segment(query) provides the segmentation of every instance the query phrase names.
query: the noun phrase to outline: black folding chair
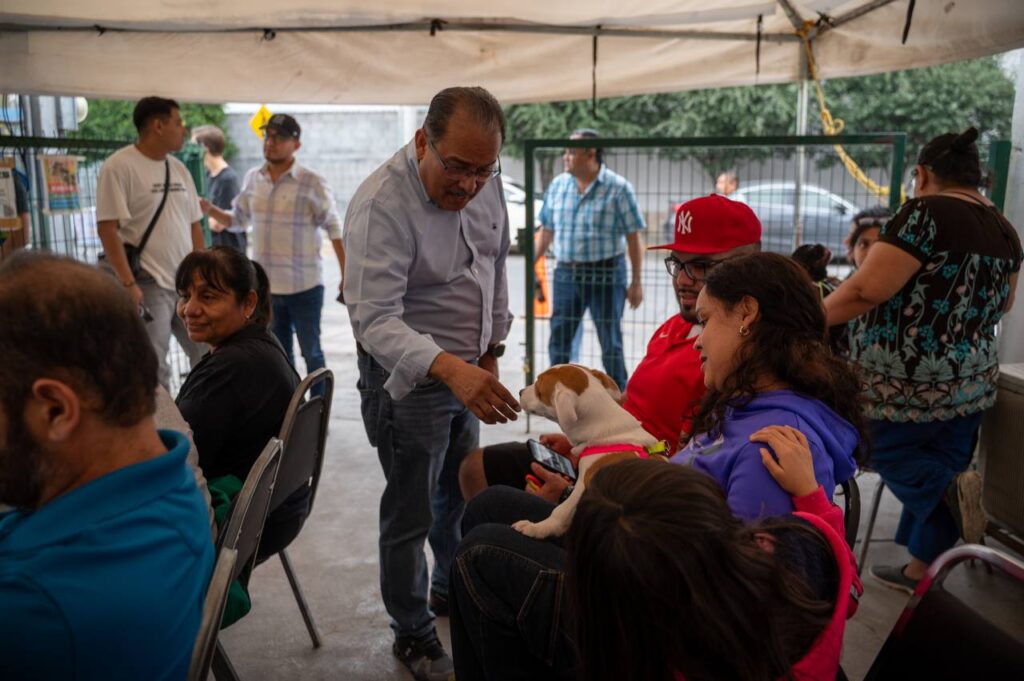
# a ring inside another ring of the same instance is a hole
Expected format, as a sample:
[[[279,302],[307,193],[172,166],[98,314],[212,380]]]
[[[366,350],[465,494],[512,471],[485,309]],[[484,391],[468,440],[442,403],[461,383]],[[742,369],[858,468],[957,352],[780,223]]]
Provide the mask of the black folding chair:
[[[879,477],[878,484],[874,492],[867,526],[858,560],[858,574],[860,574],[866,562],[866,558],[871,541],[883,493],[886,488],[883,480]],[[873,472],[871,470],[862,468],[861,473]]]
[[[334,380],[333,374],[329,369],[321,368],[308,375],[296,388],[283,421],[280,436],[283,446],[282,460],[270,507],[271,513],[294,493],[306,485],[311,486],[307,519],[312,512],[323,463],[333,394]],[[285,548],[281,548],[278,554],[315,649],[321,647],[321,640],[315,623]],[[322,394],[304,398],[314,387],[321,384],[325,387]],[[300,529],[288,540],[286,546],[298,536]]]
[[[241,490],[235,498],[226,527],[219,535],[219,548],[237,550],[237,559],[231,571],[230,582],[250,572],[255,562],[260,539],[272,499],[281,460],[282,441],[272,437],[251,468]],[[212,667],[215,676],[219,681],[236,680],[238,676],[220,642],[218,640],[213,658]]]
[[[943,582],[953,567],[966,560],[978,559],[987,565],[995,567],[1019,582],[1024,583],[1024,564],[990,548],[971,544],[953,548],[939,556],[922,579],[868,672],[865,681],[905,681],[909,679],[1024,679],[1024,642],[1002,629],[977,611],[943,588]]]
[[[860,492],[855,476],[839,484],[843,498],[845,539],[850,549],[854,549],[859,527],[860,515]]]
[[[218,635],[238,553],[234,548],[221,548],[205,597],[201,625],[194,646],[187,679],[189,681],[206,681],[209,673],[218,639]]]

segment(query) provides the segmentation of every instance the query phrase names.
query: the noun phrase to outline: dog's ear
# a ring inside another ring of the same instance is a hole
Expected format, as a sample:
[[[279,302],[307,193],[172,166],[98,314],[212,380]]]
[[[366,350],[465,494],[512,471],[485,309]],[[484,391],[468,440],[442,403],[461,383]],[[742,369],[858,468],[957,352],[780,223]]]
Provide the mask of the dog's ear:
[[[565,430],[569,426],[575,423],[578,419],[576,408],[576,402],[579,396],[576,392],[558,383],[555,388],[553,398],[553,405],[559,425]]]

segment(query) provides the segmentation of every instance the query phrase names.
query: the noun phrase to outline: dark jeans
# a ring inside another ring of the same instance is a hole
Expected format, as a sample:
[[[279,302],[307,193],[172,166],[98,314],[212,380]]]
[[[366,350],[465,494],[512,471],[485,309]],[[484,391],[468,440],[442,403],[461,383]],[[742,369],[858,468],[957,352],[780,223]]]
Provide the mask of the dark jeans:
[[[393,400],[383,387],[389,375],[371,356],[359,350],[358,359],[362,416],[370,444],[376,448],[387,481],[380,505],[380,568],[381,590],[385,606],[392,619],[392,627],[399,636],[422,636],[433,628],[434,615],[428,608],[428,587],[448,594],[452,558],[461,535],[460,528],[463,506],[457,471],[466,454],[479,446],[479,420],[457,400],[445,384],[432,379],[400,400]],[[429,580],[424,545],[428,539],[435,558],[434,570]]]
[[[955,545],[959,537],[958,529],[947,505],[943,500],[944,492],[956,474],[966,470],[972,459],[982,415],[979,413],[950,420],[921,423],[902,423],[874,420],[869,421],[872,444],[871,466],[878,472],[885,484],[904,505],[895,537],[896,543],[906,546],[914,558],[930,563],[943,552]]]
[[[510,523],[523,519],[540,521],[549,515],[554,505],[520,490],[499,486],[489,488],[470,501],[463,520],[464,538],[458,548],[452,568],[450,599],[451,615],[450,628],[456,677],[460,681],[474,681],[478,679],[535,681],[575,678],[576,658],[569,630],[572,624],[565,585],[565,551],[557,542],[536,540],[523,536],[510,527]]]
[[[621,390],[625,390],[627,377],[624,359],[621,319],[624,309],[627,286],[627,270],[624,256],[620,255],[602,264],[560,263],[555,267],[553,289],[553,307],[550,325],[549,351],[551,364],[569,363],[573,352],[574,338],[586,310],[590,310],[601,347],[604,370],[618,385]]]
[[[308,290],[293,294],[271,294],[273,319],[271,330],[283,347],[290,363],[295,366],[293,350],[293,332],[297,335],[301,353],[306,363],[306,375],[326,365],[320,342],[321,314],[323,304],[324,288],[321,284]],[[323,386],[321,382],[314,391],[322,394]]]

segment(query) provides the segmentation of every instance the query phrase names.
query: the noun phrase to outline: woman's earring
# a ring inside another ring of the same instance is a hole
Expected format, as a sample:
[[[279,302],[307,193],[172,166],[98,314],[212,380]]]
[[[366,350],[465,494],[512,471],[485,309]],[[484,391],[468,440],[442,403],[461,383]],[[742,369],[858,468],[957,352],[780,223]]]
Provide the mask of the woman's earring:
[[[739,334],[741,337],[745,337],[749,335],[750,331],[749,330],[746,326],[741,326],[739,329]]]

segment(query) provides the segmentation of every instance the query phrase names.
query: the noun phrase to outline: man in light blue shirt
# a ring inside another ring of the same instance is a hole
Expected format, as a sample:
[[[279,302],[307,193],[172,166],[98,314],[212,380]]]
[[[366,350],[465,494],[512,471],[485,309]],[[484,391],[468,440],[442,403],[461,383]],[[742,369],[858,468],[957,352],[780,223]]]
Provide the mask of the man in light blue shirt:
[[[624,391],[627,379],[623,350],[621,319],[626,300],[634,310],[643,300],[641,280],[643,249],[640,233],[645,227],[633,187],[628,181],[604,166],[602,149],[575,147],[566,149],[563,158],[565,172],[555,178],[547,189],[539,220],[543,226],[535,258],[542,259],[553,240],[556,260],[549,345],[551,365],[570,362],[573,342],[585,312],[590,310],[601,347],[604,370]],[[574,132],[569,139],[589,139],[599,137],[594,130],[582,129]],[[624,253],[628,249],[632,276],[628,284]]]
[[[423,126],[409,143],[363,182],[350,202],[345,221],[344,249],[347,256],[343,292],[358,347],[362,414],[369,442],[376,447],[387,482],[380,506],[380,558],[382,595],[396,635],[393,651],[418,679],[447,681],[454,667],[437,639],[433,616],[446,615],[450,562],[460,536],[462,500],[458,484],[458,467],[467,453],[479,446],[479,422],[494,423],[515,419],[519,404],[498,379],[498,362],[513,318],[508,306],[506,259],[509,246],[508,219],[500,178],[499,154],[505,135],[505,118],[499,103],[483,88],[456,87],[444,90],[433,98]],[[436,561],[429,579],[423,544],[428,537]]]
[[[112,278],[89,266],[53,256],[23,252],[0,268],[0,445],[0,503],[14,507],[0,518],[0,679],[65,680],[181,680],[187,673],[214,559],[208,510],[186,461],[190,445],[183,434],[155,429],[153,416],[158,360],[133,301]]]

